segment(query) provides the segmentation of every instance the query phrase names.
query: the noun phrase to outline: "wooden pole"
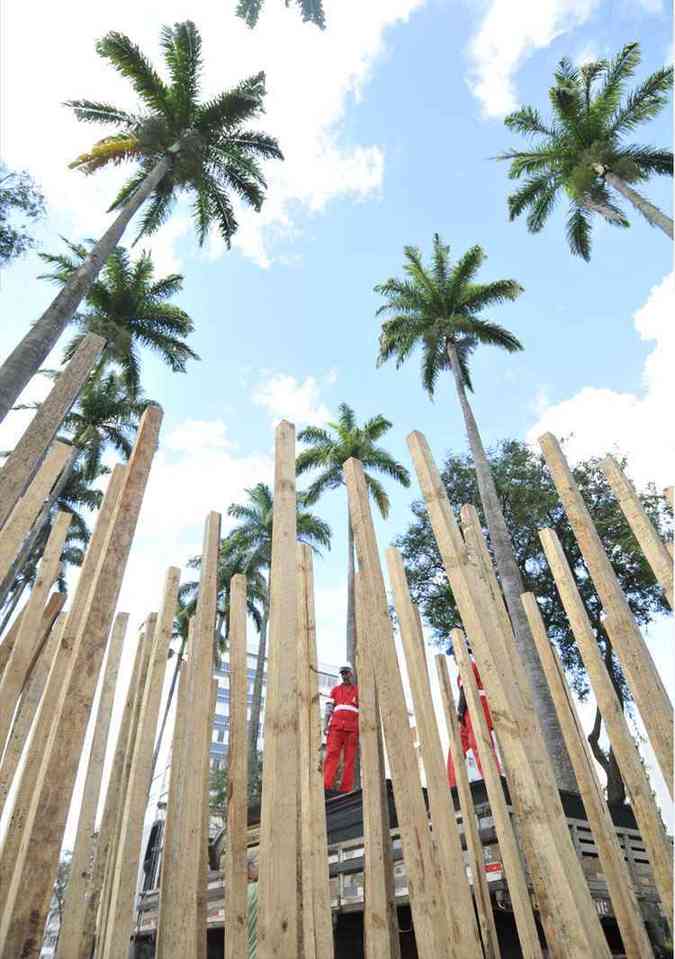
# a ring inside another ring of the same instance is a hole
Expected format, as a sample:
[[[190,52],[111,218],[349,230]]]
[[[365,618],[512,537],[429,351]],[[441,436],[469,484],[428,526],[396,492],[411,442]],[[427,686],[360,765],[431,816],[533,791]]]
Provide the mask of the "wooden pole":
[[[574,769],[584,807],[593,833],[601,864],[623,942],[624,950],[628,959],[648,959],[653,953],[616,833],[595,769],[594,761],[557,655],[547,636],[546,629],[536,599],[532,593],[522,594],[522,600],[547,680],[552,693],[562,731]]]
[[[263,783],[261,810],[261,841],[258,889],[257,950],[258,959],[295,959],[298,953],[297,878],[297,778],[298,724],[297,701],[297,588],[295,456],[295,427],[283,420],[275,431],[275,466],[272,550],[269,591],[270,597],[269,636],[270,652],[265,713]]]
[[[247,815],[248,805],[247,786],[248,782],[247,725],[248,679],[246,623],[247,610],[246,605],[247,581],[245,575],[237,574],[231,579],[228,639],[229,643],[229,697],[230,705],[228,750],[227,853],[224,879],[225,899],[225,959],[236,959],[247,954],[248,946],[247,923]]]
[[[147,665],[149,643],[137,642],[132,671],[127,691],[114,751],[109,780],[106,791],[102,814],[96,839],[94,861],[91,873],[91,879],[85,894],[85,908],[81,934],[76,950],[71,954],[74,959],[91,959],[96,937],[96,922],[107,866],[110,856],[118,809],[125,794],[124,783],[124,764],[130,745],[135,739],[135,731],[133,727],[135,703],[139,700],[143,686],[144,672]]]
[[[474,913],[471,891],[467,879],[462,847],[448,783],[447,770],[433,707],[431,688],[424,650],[424,641],[419,622],[411,601],[405,570],[400,552],[393,547],[386,550],[386,558],[406,661],[426,778],[433,833],[437,848],[442,881],[441,890],[444,900],[444,911],[451,928],[452,940],[459,955],[468,959],[473,956],[480,959],[482,954],[480,936]]]
[[[673,560],[665,544],[660,538],[644,509],[634,488],[612,455],[608,455],[600,464],[640,547],[665,593],[669,604],[673,609]]]
[[[421,786],[418,762],[409,730],[408,716],[395,649],[385,590],[363,468],[360,462],[352,458],[343,465],[343,472],[348,492],[350,514],[364,586],[371,598],[373,613],[368,640],[370,662],[377,665],[375,675],[394,792],[402,846],[409,886],[409,895],[418,951],[427,959],[461,955],[455,947],[448,917],[444,916],[444,898],[440,892],[440,873],[429,830],[428,819]]]
[[[630,797],[633,810],[648,853],[656,885],[666,914],[673,926],[673,909],[672,848],[654,800],[648,778],[640,757],[639,751],[631,735],[621,706],[604,663],[585,609],[558,538],[553,530],[540,530],[540,538],[583,661],[619,767]]]
[[[18,614],[6,634],[0,645],[0,678],[4,671],[10,654],[14,647],[21,623],[23,612],[23,608]]]
[[[156,450],[162,410],[151,404],[144,413],[100,561],[90,583],[84,580],[84,565],[77,591],[87,591],[86,607],[74,642],[75,650],[69,677],[62,694],[62,700],[67,704],[53,728],[45,754],[36,791],[24,832],[21,849],[0,934],[0,954],[3,946],[10,955],[36,956],[48,911],[64,828],[81,750],[106,640],[112,621],[153,457]],[[65,633],[71,632],[67,622]]]
[[[451,637],[455,656],[460,672],[475,735],[491,812],[497,834],[502,865],[506,878],[521,949],[524,959],[543,959],[541,947],[524,867],[506,802],[499,771],[493,750],[492,742],[463,634],[460,630],[452,630]],[[446,662],[444,656],[436,656],[436,663],[446,714],[449,709],[453,718],[451,693]],[[464,758],[462,753],[461,762],[465,774]],[[455,761],[453,752],[453,761],[457,770],[459,764]]]
[[[72,519],[71,513],[59,512],[56,517],[40,563],[28,603],[25,608],[15,644],[0,682],[0,754],[2,754],[8,738],[15,709],[35,655],[39,650],[44,635],[40,627],[41,619],[51,588],[57,577],[61,563],[61,554]]]
[[[111,889],[111,904],[108,916],[108,930],[101,959],[123,956],[128,949],[132,927],[143,827],[152,774],[152,757],[156,734],[160,703],[180,579],[180,569],[169,567],[165,580],[160,614],[150,614],[145,631],[146,640],[152,633],[152,646],[144,692],[139,715],[138,734],[136,738],[122,816],[119,849]]]
[[[40,469],[23,497],[19,500],[4,526],[0,531],[0,582],[4,580],[21,548],[23,541],[29,533],[44,502],[62,470],[71,453],[71,447],[65,444],[56,442],[47,455]]]
[[[56,955],[60,959],[75,956],[82,931],[88,886],[91,881],[91,872],[95,842],[95,823],[100,793],[103,768],[107,747],[111,715],[121,654],[129,617],[127,613],[118,613],[111,632],[93,736],[88,760],[76,835],[71,858],[70,875],[63,903],[63,920],[60,930]]]
[[[437,655],[436,662],[444,714],[449,737],[450,751],[455,771],[455,775],[466,844],[469,854],[471,871],[473,880],[473,894],[479,921],[485,959],[500,959],[501,955],[485,870],[485,861],[463,750],[461,745],[459,728],[447,668],[447,662],[444,656]]]
[[[208,921],[208,893],[209,855],[210,801],[211,796],[209,756],[207,756],[204,772],[202,812],[202,853],[200,861],[200,869],[199,884],[197,894],[197,959],[207,959],[208,945],[207,939]],[[217,701],[218,685],[217,677],[213,677],[211,683],[211,690],[209,714],[207,729],[207,739],[210,754],[210,745],[212,741],[213,723]]]
[[[553,956],[586,958],[590,955],[609,958],[609,950],[578,859],[572,843],[549,759],[534,711],[527,677],[516,648],[512,631],[504,634],[502,621],[484,578],[478,560],[470,556],[450,507],[445,489],[425,439],[420,433],[413,433],[407,439],[443,562],[477,661],[488,698],[491,704],[497,735],[510,779],[511,795],[517,794],[526,814],[518,818],[549,948]]]
[[[364,842],[364,959],[400,959],[400,948],[397,907],[395,901],[392,847],[381,728],[375,677],[368,654],[374,613],[361,575],[358,571],[355,575],[357,641],[355,647],[357,674],[359,678],[359,741],[361,757],[361,778]]]
[[[93,334],[87,334],[71,359],[60,374],[45,401],[41,404],[26,430],[0,471],[0,529],[4,525],[14,506],[30,482],[69,410],[77,398],[105,343],[103,338]]]
[[[45,688],[52,662],[57,650],[58,637],[63,624],[63,615],[59,612],[53,624],[50,609],[51,605],[62,607],[66,597],[64,593],[56,593],[51,596],[43,615],[42,628],[48,623],[48,635],[30,675],[18,706],[4,755],[0,764],[0,817],[2,815],[7,798]]]
[[[552,434],[546,433],[538,439],[551,474],[606,614],[605,628],[621,664],[628,684],[641,715],[663,775],[672,792],[673,772],[673,708],[645,641],[635,621],[590,515],[557,440]]]

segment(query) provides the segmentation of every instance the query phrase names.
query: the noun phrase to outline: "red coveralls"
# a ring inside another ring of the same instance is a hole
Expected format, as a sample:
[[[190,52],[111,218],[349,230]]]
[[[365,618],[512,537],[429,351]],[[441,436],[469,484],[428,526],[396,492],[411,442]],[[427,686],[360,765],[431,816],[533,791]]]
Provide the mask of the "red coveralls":
[[[471,751],[472,752],[481,776],[483,776],[483,772],[475,734],[472,724],[468,707],[464,713],[464,717],[460,724],[460,734],[462,749],[465,756]],[[478,688],[489,732],[492,738],[493,730],[493,724],[487,699],[476,664],[472,659],[472,667]],[[448,780],[451,788],[456,787],[456,777],[451,754],[449,751],[447,760]],[[458,676],[457,680],[460,693],[462,688],[462,678]],[[492,747],[499,768],[499,762],[493,742]]]
[[[340,792],[348,793],[353,789],[354,777],[354,767],[358,743],[358,686],[342,684],[332,688],[328,702],[334,703],[334,709],[329,723],[324,768],[324,789],[333,789],[340,754],[343,753],[343,771]]]

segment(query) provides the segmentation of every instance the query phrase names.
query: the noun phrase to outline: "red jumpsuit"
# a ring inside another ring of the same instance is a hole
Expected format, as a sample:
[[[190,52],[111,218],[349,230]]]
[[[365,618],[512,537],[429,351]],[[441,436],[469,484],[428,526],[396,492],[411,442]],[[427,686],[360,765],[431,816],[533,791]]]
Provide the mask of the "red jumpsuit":
[[[483,773],[477,742],[469,711],[467,707],[460,725],[460,734],[462,749],[465,756],[472,752],[481,777]],[[493,724],[487,699],[476,664],[472,659],[472,667],[478,688],[488,729],[492,738]],[[456,787],[456,777],[451,754],[449,751],[447,760],[448,780],[451,788]],[[461,693],[462,687],[462,679],[459,675],[457,681]],[[493,750],[499,768],[499,763],[493,741]]]
[[[324,789],[333,789],[340,754],[343,753],[343,771],[340,791],[346,793],[353,789],[354,777],[354,767],[358,744],[358,686],[344,683],[332,688],[328,702],[334,704],[327,735],[327,744],[324,767]]]

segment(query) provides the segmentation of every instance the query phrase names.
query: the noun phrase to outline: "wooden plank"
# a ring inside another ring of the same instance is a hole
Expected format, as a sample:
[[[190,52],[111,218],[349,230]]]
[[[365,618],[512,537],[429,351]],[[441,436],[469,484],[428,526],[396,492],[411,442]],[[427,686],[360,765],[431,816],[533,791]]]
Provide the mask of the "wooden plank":
[[[552,434],[546,433],[538,440],[590,574],[606,614],[605,626],[648,734],[658,762],[673,797],[673,708],[662,680],[654,663],[646,643],[635,621],[590,515],[557,440]]]
[[[550,953],[556,957],[609,957],[609,950],[577,856],[572,844],[550,761],[533,707],[529,684],[511,632],[504,634],[502,619],[492,598],[478,561],[467,549],[451,509],[443,483],[425,439],[421,433],[413,433],[407,439],[443,562],[477,661],[491,707],[500,746],[510,779],[511,795],[517,794],[527,814],[517,817]]]
[[[374,674],[368,654],[372,620],[374,613],[361,573],[357,572],[355,576],[356,610],[356,667],[359,680],[359,741],[361,757],[361,778],[364,842],[364,959],[400,959],[400,947],[397,910],[395,899],[392,847],[380,715]]]
[[[595,764],[557,655],[547,636],[546,630],[535,596],[529,593],[522,595],[522,600],[556,708],[561,727],[579,786],[580,793],[593,835],[623,941],[624,950],[628,959],[648,959],[653,953],[616,833],[595,769]]]
[[[16,641],[0,683],[0,754],[2,754],[8,738],[15,709],[35,655],[44,636],[40,627],[42,615],[51,589],[58,575],[61,563],[61,555],[72,517],[71,513],[59,512],[56,517],[39,566],[29,600],[25,607]]]
[[[23,608],[18,614],[7,631],[4,638],[0,644],[0,677],[1,677],[13,648],[18,634],[23,614]]]
[[[229,651],[229,713],[227,821],[228,848],[224,878],[225,906],[225,959],[236,959],[247,954],[248,946],[247,913],[247,819],[248,799],[247,792],[248,778],[247,725],[248,679],[246,621],[247,611],[246,602],[247,584],[246,575],[238,574],[230,580],[230,603],[228,637]]]
[[[149,616],[145,630],[146,640],[152,634],[152,647],[139,718],[138,733],[136,738],[122,816],[118,855],[111,888],[111,904],[108,916],[108,930],[101,959],[110,959],[123,955],[128,948],[133,922],[135,897],[144,819],[151,785],[153,751],[156,737],[158,717],[180,581],[180,569],[170,566],[165,579],[160,613]]]
[[[451,637],[456,660],[461,675],[478,747],[491,812],[497,834],[502,865],[507,882],[522,953],[525,959],[542,959],[542,950],[533,911],[525,870],[506,802],[498,767],[493,750],[491,737],[484,714],[463,633],[459,630],[452,630]],[[437,655],[436,662],[441,688],[444,693],[444,708],[451,695],[445,658]]]
[[[87,334],[71,359],[63,369],[47,397],[40,406],[17,444],[0,471],[0,529],[4,525],[11,511],[28,486],[69,410],[77,398],[105,343],[103,338],[94,334]]]
[[[455,947],[448,918],[444,914],[444,900],[440,893],[440,871],[430,835],[426,809],[422,793],[417,756],[410,734],[407,709],[395,649],[385,589],[363,468],[360,462],[352,458],[343,465],[343,472],[348,492],[350,515],[364,587],[371,598],[373,614],[367,639],[371,664],[377,663],[375,677],[389,761],[409,890],[409,895],[418,951],[427,959],[462,955]]]
[[[673,609],[673,563],[672,558],[665,544],[661,539],[646,513],[634,488],[612,455],[608,455],[599,463],[641,549],[665,593],[669,604]]]
[[[77,591],[87,593],[86,607],[74,642],[75,649],[69,676],[61,696],[67,704],[52,730],[27,822],[0,934],[0,954],[5,947],[9,955],[33,956],[38,951],[49,906],[68,809],[106,641],[111,625],[157,442],[162,413],[158,406],[150,405],[143,415],[100,559],[91,580],[86,579],[83,564]],[[71,631],[68,621],[64,633]]]
[[[293,424],[282,421],[275,431],[275,466],[272,553],[270,576],[269,658],[264,731],[264,752],[260,863],[258,887],[257,950],[258,959],[294,959],[298,953],[297,890],[297,770],[298,730],[297,699],[297,578],[296,545],[295,433]]]
[[[627,789],[642,838],[648,853],[657,888],[672,929],[673,909],[672,848],[653,796],[649,781],[636,744],[632,737],[623,711],[602,658],[597,642],[562,548],[554,530],[540,530],[540,538],[583,661],[619,767]]]
[[[129,617],[127,613],[119,613],[112,628],[105,665],[92,741],[87,763],[87,770],[82,795],[76,835],[72,850],[70,874],[63,902],[63,919],[60,929],[56,956],[60,959],[75,955],[82,932],[86,902],[86,894],[91,878],[95,840],[95,824],[100,792],[104,761],[106,754],[112,709],[121,654]]]
[[[447,669],[447,662],[444,656],[437,655],[436,663],[444,715],[449,738],[450,752],[455,771],[455,775],[466,844],[469,855],[471,871],[473,882],[472,889],[479,922],[485,959],[500,959],[501,955],[485,869],[485,859],[481,842],[465,759],[461,744],[459,727]],[[531,914],[528,897],[528,910]]]
[[[467,880],[464,858],[447,776],[447,769],[433,707],[431,688],[424,650],[424,639],[410,597],[405,570],[400,552],[392,547],[385,552],[401,639],[406,660],[426,781],[433,833],[437,849],[442,882],[441,893],[446,920],[450,925],[453,944],[461,957],[481,959],[482,952],[480,936],[474,913],[471,891]]]
[[[298,735],[298,751],[297,756],[298,784],[297,822],[298,902],[299,956],[303,959],[317,959],[316,938],[314,922],[314,875],[312,861],[312,810],[310,777],[313,758],[310,746],[311,725],[310,712],[311,698],[309,688],[310,669],[307,645],[307,617],[305,587],[302,565],[302,544],[297,544],[298,566],[297,671]]]
[[[204,772],[202,812],[202,852],[200,864],[199,884],[197,894],[197,959],[207,959],[207,937],[203,931],[207,929],[208,915],[208,890],[209,856],[210,802],[211,797],[209,760],[210,754],[210,745],[212,741],[213,721],[216,708],[218,688],[218,680],[214,677],[211,682],[211,690],[207,738],[209,746],[209,754]]]
[[[20,700],[0,768],[0,816],[2,815],[8,795],[42,697],[57,648],[59,635],[64,621],[63,615],[58,611],[55,622],[52,618],[50,607],[56,606],[60,609],[65,601],[65,594],[55,593],[50,598],[43,614],[41,628],[48,633]]]

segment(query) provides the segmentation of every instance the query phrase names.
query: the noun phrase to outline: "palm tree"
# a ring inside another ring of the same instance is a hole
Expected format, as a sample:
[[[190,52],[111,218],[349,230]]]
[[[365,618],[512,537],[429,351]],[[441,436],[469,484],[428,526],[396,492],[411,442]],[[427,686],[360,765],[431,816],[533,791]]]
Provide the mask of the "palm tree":
[[[525,174],[525,184],[507,198],[511,221],[528,209],[527,224],[530,233],[540,232],[561,193],[570,200],[567,224],[568,243],[573,253],[589,261],[591,250],[591,225],[594,212],[613,225],[628,227],[630,223],[616,203],[611,189],[622,195],[653,225],[673,238],[673,221],[634,189],[630,184],[644,182],[653,174],[673,176],[673,155],[671,150],[625,142],[640,124],[652,119],[665,107],[672,85],[672,66],[660,68],[635,89],[624,96],[627,80],[632,77],[640,61],[639,43],[631,43],[612,61],[596,61],[577,68],[567,59],[561,60],[549,96],[554,116],[552,121],[546,123],[534,107],[525,106],[505,118],[507,128],[540,140],[530,149],[525,151],[512,149],[498,157],[511,161],[510,179],[519,179]]]
[[[344,486],[343,465],[351,457],[361,460],[369,490],[383,518],[389,515],[390,501],[380,482],[373,476],[373,472],[384,474],[406,487],[410,485],[409,472],[383,448],[376,443],[393,425],[381,415],[370,418],[359,428],[353,409],[343,402],[339,407],[337,420],[327,424],[327,428],[307,427],[298,434],[298,439],[309,446],[298,457],[296,465],[297,474],[301,475],[309,470],[320,469],[320,473],[306,491],[306,502],[313,505],[325,491]],[[348,509],[348,593],[346,635],[346,660],[353,664],[355,660],[355,558],[353,529]]]
[[[131,395],[139,391],[140,384],[140,367],[138,347],[148,347],[157,353],[173,372],[185,372],[187,359],[200,359],[183,340],[195,329],[187,313],[167,300],[182,290],[183,277],[177,273],[155,280],[151,253],[144,251],[134,263],[125,248],[120,246],[113,251],[96,281],[91,286],[85,298],[88,310],[75,316],[82,331],[67,346],[64,353],[64,361],[71,359],[86,334],[95,332],[107,341],[97,367],[99,373],[112,362],[122,369],[124,385]],[[92,239],[80,245],[64,240],[71,254],[40,254],[41,258],[55,268],[54,272],[38,278],[52,280],[63,286],[85,261],[91,248],[95,245]]]
[[[0,368],[0,422],[4,418],[31,377],[38,371],[116,246],[134,215],[147,203],[138,236],[155,232],[167,219],[178,195],[185,192],[193,196],[193,216],[200,245],[204,242],[212,225],[217,227],[228,245],[238,226],[231,195],[260,211],[267,188],[259,161],[283,157],[276,140],[246,126],[262,112],[265,89],[264,72],[251,77],[206,102],[198,102],[202,67],[201,37],[191,20],[162,28],[161,41],[169,82],[161,78],[141,50],[126,35],[111,31],[97,44],[97,52],[130,82],[142,105],[142,113],[133,113],[109,104],[82,99],[66,103],[81,121],[115,127],[120,131],[106,136],[70,165],[90,174],[109,166],[131,161],[138,167],[109,207],[119,214],[53,301]]]
[[[505,328],[480,316],[486,308],[516,299],[524,291],[514,279],[506,279],[477,283],[476,276],[486,256],[480,245],[471,247],[453,266],[448,248],[435,234],[431,267],[424,267],[420,250],[405,246],[405,279],[392,278],[374,288],[386,300],[377,313],[391,316],[382,325],[378,366],[395,356],[398,369],[419,344],[422,349],[422,383],[431,398],[441,370],[451,369],[453,376],[477,476],[478,487],[502,586],[519,650],[525,662],[533,688],[536,706],[561,788],[576,788],[552,702],[520,599],[524,588],[486,454],[467,394],[473,391],[469,368],[470,357],[478,345],[493,345],[510,353],[523,349],[519,340]]]
[[[246,557],[251,567],[259,570],[267,578],[262,612],[259,643],[254,681],[249,729],[249,777],[254,775],[257,765],[257,746],[260,728],[263,681],[265,669],[269,610],[269,573],[271,565],[273,513],[273,493],[266,483],[258,483],[254,488],[245,490],[249,501],[244,504],[232,504],[228,509],[228,515],[240,521],[230,535],[237,547]],[[317,551],[319,547],[330,548],[331,532],[329,526],[317,516],[303,508],[307,505],[304,495],[299,493],[297,499],[297,541],[308,545]]]
[[[322,0],[296,0],[297,5],[300,9],[303,21],[314,23],[322,29],[325,27],[325,17]],[[245,20],[248,25],[252,28],[257,24],[264,0],[239,0],[236,12],[238,16]],[[290,6],[290,0],[285,0],[286,6]]]

